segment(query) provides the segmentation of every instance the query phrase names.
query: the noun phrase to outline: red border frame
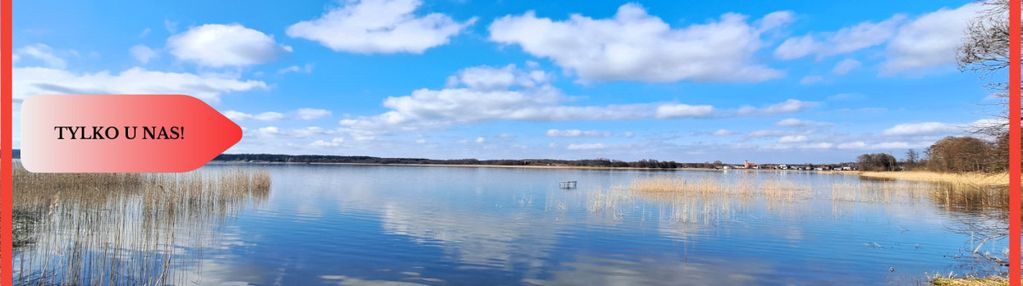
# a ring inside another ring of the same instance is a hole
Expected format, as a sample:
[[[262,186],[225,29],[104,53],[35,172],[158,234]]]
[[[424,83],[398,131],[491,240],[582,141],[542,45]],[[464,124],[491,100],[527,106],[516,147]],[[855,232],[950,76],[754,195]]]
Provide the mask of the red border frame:
[[[13,285],[12,214],[13,175],[12,162],[12,74],[12,0],[2,0],[0,10],[0,30],[0,62],[2,66],[0,73],[0,285]],[[1009,170],[1010,174],[1009,191],[1009,221],[1010,259],[1009,282],[1010,286],[1021,286],[1021,218],[1021,133],[1021,48],[1021,0],[1010,1],[1009,14],[1010,35],[1009,54]]]
[[[1009,52],[1009,157],[1009,170],[1010,174],[1009,181],[1009,223],[1010,257],[1009,282],[1010,286],[1020,286],[1021,282],[1021,204],[1020,200],[1021,194],[1020,186],[1021,182],[1021,106],[1020,102],[1021,92],[1021,51],[1020,47],[1021,41],[1021,4],[1020,0],[1010,1],[1009,14],[1010,35]]]
[[[12,242],[13,238],[12,217],[13,172],[12,165],[12,107],[13,103],[12,96],[12,6],[12,0],[2,0],[2,24],[2,33],[0,60],[3,66],[0,82],[0,129],[0,178],[0,217],[0,262],[0,282],[4,285],[13,285],[13,253]]]

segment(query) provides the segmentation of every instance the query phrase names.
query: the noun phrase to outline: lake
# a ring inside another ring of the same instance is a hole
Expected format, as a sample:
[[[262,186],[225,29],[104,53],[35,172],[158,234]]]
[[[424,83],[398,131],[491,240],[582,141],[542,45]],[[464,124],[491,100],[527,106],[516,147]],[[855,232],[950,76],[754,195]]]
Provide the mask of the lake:
[[[1004,225],[1006,190],[966,190],[922,183],[867,180],[851,175],[764,171],[656,171],[395,166],[211,164],[198,173],[213,174],[243,170],[266,170],[272,182],[266,192],[198,193],[181,198],[167,182],[151,193],[105,189],[98,199],[69,199],[67,194],[49,194],[37,201],[24,228],[31,238],[15,252],[15,281],[21,284],[52,283],[239,285],[882,285],[924,285],[932,275],[995,274],[1008,270],[985,257],[1004,257],[1008,243],[996,230]],[[636,180],[667,177],[722,183],[718,188],[745,188],[725,195],[679,196],[628,191]],[[798,191],[766,191],[777,182],[798,186]],[[560,181],[578,181],[577,189],[559,189]]]

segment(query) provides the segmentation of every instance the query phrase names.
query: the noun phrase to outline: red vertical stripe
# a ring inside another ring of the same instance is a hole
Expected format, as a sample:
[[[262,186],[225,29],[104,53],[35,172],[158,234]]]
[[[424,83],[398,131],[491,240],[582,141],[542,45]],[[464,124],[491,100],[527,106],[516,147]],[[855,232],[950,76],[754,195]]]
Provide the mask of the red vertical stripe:
[[[0,81],[0,126],[0,171],[0,204],[0,246],[0,262],[0,284],[7,285],[12,285],[13,274],[12,269],[13,264],[12,201],[13,184],[12,175],[12,82],[12,0],[2,0],[2,25],[2,45],[0,55],[0,62],[2,62],[2,75]]]
[[[1021,173],[1020,126],[1021,120],[1020,116],[1021,66],[1021,53],[1020,0],[1010,1],[1009,13],[1010,31],[1009,56],[1010,63],[1009,84],[1009,139],[1010,145],[1009,160],[1010,179],[1009,186],[1009,198],[1010,206],[1009,210],[1010,230],[1010,265],[1009,276],[1010,286],[1020,286],[1021,278],[1021,228],[1020,177]]]

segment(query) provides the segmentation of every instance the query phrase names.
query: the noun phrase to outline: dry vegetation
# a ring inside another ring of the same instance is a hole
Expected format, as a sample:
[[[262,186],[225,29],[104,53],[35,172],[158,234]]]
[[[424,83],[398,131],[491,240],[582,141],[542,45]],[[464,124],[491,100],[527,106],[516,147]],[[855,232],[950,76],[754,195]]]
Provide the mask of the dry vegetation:
[[[858,174],[862,177],[884,179],[894,179],[916,181],[942,183],[972,186],[1003,186],[1007,185],[1009,181],[1009,177],[1007,173],[998,173],[994,174],[982,173],[944,173],[924,171],[905,171],[903,172],[862,172]]]
[[[626,189],[641,195],[699,197],[705,198],[724,197],[735,197],[747,199],[757,197],[761,197],[767,200],[782,201],[791,201],[808,197],[811,188],[798,185],[792,182],[779,179],[771,179],[759,181],[748,180],[730,181],[723,181],[719,179],[707,177],[687,180],[679,177],[664,176],[638,179],[632,182]]]
[[[690,179],[672,176],[657,176],[635,180],[626,186],[616,187],[604,192],[594,192],[591,198],[589,210],[596,213],[610,214],[614,218],[620,218],[630,211],[646,211],[637,209],[636,198],[663,204],[657,210],[660,214],[659,218],[665,218],[675,222],[689,223],[693,222],[707,224],[732,219],[738,214],[745,212],[756,202],[763,201],[770,210],[783,211],[792,210],[785,205],[811,198],[811,189],[780,179],[769,179],[763,180],[745,179],[730,181],[712,177],[706,177]]]
[[[239,169],[203,171],[175,174],[44,174],[30,173],[17,166],[14,173],[14,205],[17,247],[15,254],[15,284],[62,285],[165,285],[187,280],[186,274],[169,271],[171,264],[179,265],[183,250],[188,250],[188,258],[194,258],[204,248],[213,245],[217,238],[217,227],[247,204],[263,202],[268,198],[271,183],[268,172]]]
[[[1001,277],[997,277],[975,278],[971,277],[963,278],[953,278],[937,277],[931,280],[932,285],[939,286],[996,286],[1009,285],[1008,279]]]

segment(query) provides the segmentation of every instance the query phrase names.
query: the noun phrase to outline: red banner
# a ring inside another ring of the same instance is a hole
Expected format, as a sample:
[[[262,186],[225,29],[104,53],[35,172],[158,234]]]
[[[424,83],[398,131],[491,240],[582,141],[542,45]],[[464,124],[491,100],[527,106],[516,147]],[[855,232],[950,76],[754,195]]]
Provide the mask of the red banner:
[[[22,163],[27,170],[37,172],[180,172],[193,170],[200,167],[239,141],[242,136],[241,128],[201,100],[184,95],[51,95],[28,97],[22,105],[22,136],[21,153]]]

